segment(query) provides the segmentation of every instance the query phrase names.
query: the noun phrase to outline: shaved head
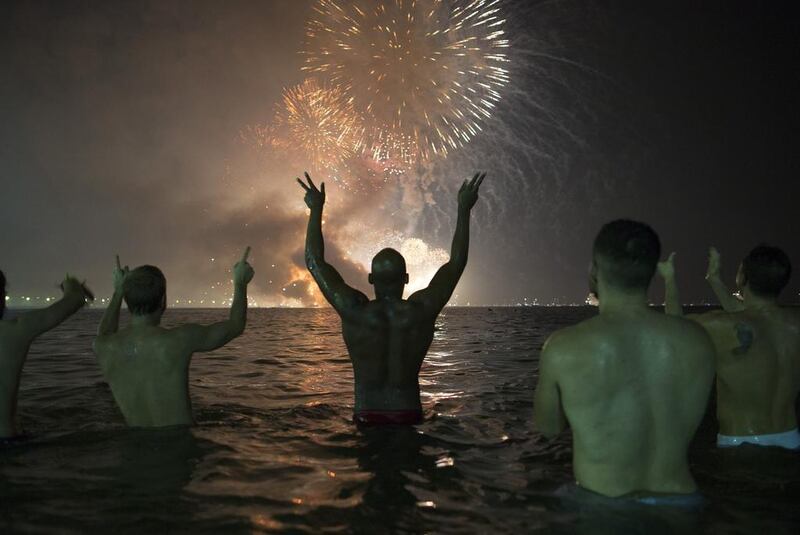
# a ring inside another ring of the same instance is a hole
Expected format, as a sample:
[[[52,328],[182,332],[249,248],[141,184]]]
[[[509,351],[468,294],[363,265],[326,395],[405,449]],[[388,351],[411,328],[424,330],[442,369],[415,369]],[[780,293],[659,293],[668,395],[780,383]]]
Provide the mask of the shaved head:
[[[375,255],[372,261],[372,272],[370,277],[373,284],[377,282],[393,283],[396,282],[405,282],[406,276],[406,263],[404,258],[397,250],[390,248],[385,248]]]

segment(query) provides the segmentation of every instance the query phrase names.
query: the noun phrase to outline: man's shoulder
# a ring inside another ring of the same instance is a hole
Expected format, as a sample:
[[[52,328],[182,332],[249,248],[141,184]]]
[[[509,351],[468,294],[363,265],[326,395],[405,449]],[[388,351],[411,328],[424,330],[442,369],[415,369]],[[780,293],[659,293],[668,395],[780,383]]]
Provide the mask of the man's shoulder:
[[[590,319],[571,326],[565,327],[554,332],[547,339],[543,347],[551,357],[554,356],[565,357],[574,353],[596,337],[596,330],[593,325],[592,320]]]
[[[156,340],[164,338],[174,337],[180,333],[181,326],[173,328],[166,328],[158,326],[149,328],[148,327],[147,331],[135,330],[128,328],[122,329],[114,333],[98,335],[95,340],[96,344],[103,345],[110,347],[121,344],[126,344],[132,341],[145,341]]]
[[[675,316],[667,314],[656,313],[654,317],[658,318],[660,324],[668,331],[673,331],[691,333],[702,333],[704,329],[700,326],[705,321],[699,321],[698,318],[709,321],[715,319],[708,314],[716,314],[716,312],[710,312],[702,315],[682,316]]]
[[[726,311],[722,309],[715,309],[710,311],[688,314],[684,318],[703,325],[723,325],[739,321],[746,314],[746,310],[738,311]]]

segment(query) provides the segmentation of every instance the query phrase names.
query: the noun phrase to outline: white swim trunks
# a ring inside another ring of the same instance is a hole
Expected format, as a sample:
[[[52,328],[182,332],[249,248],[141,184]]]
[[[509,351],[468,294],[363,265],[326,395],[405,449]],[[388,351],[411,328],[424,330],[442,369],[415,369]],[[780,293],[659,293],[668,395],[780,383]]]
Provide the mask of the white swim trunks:
[[[743,444],[752,444],[762,446],[773,446],[793,450],[800,449],[800,433],[797,428],[785,432],[769,434],[742,436],[732,436],[717,434],[717,447],[732,447],[739,446]]]

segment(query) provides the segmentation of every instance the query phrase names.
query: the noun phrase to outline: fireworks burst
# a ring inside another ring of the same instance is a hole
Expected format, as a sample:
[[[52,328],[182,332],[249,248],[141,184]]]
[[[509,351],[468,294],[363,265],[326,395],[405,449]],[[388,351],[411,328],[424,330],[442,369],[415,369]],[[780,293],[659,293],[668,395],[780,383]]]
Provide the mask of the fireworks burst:
[[[290,147],[304,155],[314,171],[338,167],[353,155],[353,149],[361,144],[361,122],[350,103],[338,88],[322,86],[312,79],[307,79],[300,85],[284,90],[281,107],[277,111],[275,122],[279,131],[285,128],[286,135],[290,141]]]
[[[414,163],[462,146],[481,130],[481,123],[490,117],[501,96],[500,89],[509,82],[503,19],[498,0],[319,0],[315,8],[315,15],[307,25],[304,70],[327,80],[346,95],[352,106],[366,117],[364,137],[353,149],[376,159]]]

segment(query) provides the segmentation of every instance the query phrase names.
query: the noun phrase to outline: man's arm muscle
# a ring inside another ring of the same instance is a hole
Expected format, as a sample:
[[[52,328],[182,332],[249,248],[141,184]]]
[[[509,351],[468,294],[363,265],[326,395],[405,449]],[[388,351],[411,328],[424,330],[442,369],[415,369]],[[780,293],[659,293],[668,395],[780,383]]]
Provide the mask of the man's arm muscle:
[[[75,279],[68,276],[62,284],[64,295],[60,300],[46,308],[32,311],[23,314],[16,319],[16,324],[25,336],[32,339],[41,334],[54,328],[85,305],[87,297],[92,296],[84,286]]]
[[[234,282],[234,295],[229,317],[229,319],[206,326],[194,324],[185,325],[175,330],[189,352],[203,352],[212,351],[226,344],[243,333],[246,325],[247,305],[247,286],[254,274],[252,267],[246,262],[251,248],[247,247],[241,260],[233,268]]]
[[[326,300],[341,314],[346,314],[355,307],[362,305],[368,301],[367,297],[362,293],[346,284],[336,269],[325,261],[324,252],[324,240],[322,230],[322,216],[325,197],[325,190],[324,183],[321,184],[321,189],[317,189],[307,172],[306,174],[307,184],[297,179],[306,192],[305,201],[310,210],[310,214],[307,228],[305,252],[306,265]]]
[[[486,174],[477,173],[470,182],[465,181],[459,192],[458,216],[451,248],[450,260],[441,267],[434,276],[427,288],[414,293],[409,299],[425,303],[430,310],[436,313],[440,312],[450,299],[462,275],[467,263],[469,247],[469,227],[471,210],[477,200],[478,190]]]
[[[557,361],[559,357],[557,348],[553,342],[556,333],[546,342],[541,354],[539,364],[539,376],[534,398],[534,414],[537,429],[547,438],[553,438],[566,428],[567,420],[562,405],[560,389],[558,383]]]

